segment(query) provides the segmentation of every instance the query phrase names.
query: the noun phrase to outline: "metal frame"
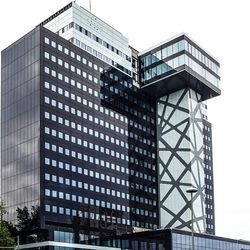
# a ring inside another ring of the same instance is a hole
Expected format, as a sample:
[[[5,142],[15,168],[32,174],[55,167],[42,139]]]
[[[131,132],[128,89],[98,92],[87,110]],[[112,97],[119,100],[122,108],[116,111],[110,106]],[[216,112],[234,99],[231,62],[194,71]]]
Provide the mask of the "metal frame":
[[[44,247],[50,246],[55,247],[64,247],[77,249],[102,250],[121,250],[121,248],[107,247],[102,246],[98,246],[82,244],[69,243],[50,241],[45,241],[43,242],[34,243],[28,244],[20,245],[15,248],[18,249],[26,249]]]

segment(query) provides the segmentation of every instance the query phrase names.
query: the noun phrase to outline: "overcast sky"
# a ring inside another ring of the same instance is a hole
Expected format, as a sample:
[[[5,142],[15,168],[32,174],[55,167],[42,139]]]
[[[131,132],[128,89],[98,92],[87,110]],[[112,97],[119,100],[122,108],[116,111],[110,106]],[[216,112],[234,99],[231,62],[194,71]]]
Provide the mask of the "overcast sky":
[[[208,109],[209,119],[213,125],[213,144],[215,189],[216,235],[250,240],[250,166],[249,162],[250,150],[249,102],[250,98],[250,81],[249,77],[250,53],[250,0],[171,0],[92,0],[92,12],[128,37],[131,45],[140,51],[148,48],[181,32],[185,32],[221,62],[222,95],[208,101]],[[45,0],[41,1],[27,0],[16,0],[8,1],[1,1],[0,26],[0,51],[29,31],[42,21],[61,8],[68,4],[69,0]],[[86,8],[89,6],[89,0],[77,0],[78,4]]]

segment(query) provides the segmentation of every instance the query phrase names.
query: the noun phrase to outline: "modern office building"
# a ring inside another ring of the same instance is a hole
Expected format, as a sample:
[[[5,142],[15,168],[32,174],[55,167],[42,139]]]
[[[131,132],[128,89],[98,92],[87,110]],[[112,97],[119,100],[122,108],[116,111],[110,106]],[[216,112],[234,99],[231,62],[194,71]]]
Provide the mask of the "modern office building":
[[[103,236],[125,234],[129,232],[163,228],[175,228],[191,230],[191,197],[185,190],[192,185],[198,188],[193,200],[195,221],[195,232],[215,233],[211,124],[207,120],[205,100],[220,95],[219,62],[185,34],[181,34],[141,53],[130,46],[126,37],[91,13],[72,2],[37,26],[30,32],[2,51],[1,114],[1,196],[7,205],[8,221],[16,222],[16,209],[36,205],[40,206],[40,228],[48,230],[50,240],[80,243]]]

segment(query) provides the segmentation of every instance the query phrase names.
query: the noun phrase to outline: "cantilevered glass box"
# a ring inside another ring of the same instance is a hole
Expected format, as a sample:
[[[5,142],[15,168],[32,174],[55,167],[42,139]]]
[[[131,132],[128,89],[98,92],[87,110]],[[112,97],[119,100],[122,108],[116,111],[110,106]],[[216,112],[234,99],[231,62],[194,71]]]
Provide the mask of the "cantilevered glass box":
[[[143,52],[139,54],[140,60],[140,76],[141,88],[150,94],[156,97],[160,97],[178,90],[189,87],[202,95],[202,100],[204,100],[220,95],[220,80],[219,71],[220,65],[218,61],[199,46],[184,33],[173,38]]]

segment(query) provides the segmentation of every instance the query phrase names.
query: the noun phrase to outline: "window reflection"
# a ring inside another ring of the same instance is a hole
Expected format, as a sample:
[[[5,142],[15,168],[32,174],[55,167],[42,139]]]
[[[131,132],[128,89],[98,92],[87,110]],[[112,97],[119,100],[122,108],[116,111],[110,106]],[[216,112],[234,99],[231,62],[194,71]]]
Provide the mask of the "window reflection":
[[[182,55],[176,57],[170,60],[166,61],[164,61],[156,66],[143,71],[141,75],[141,79],[142,83],[151,79],[162,75],[169,72],[169,71],[174,70],[181,66],[186,65],[201,76],[214,85],[219,88],[220,88],[220,82],[219,78],[215,76],[207,70],[201,65],[191,58],[190,56],[182,54]],[[145,57],[147,58],[146,65],[148,65],[148,62],[153,61],[149,59],[151,58],[154,61],[155,56],[149,55]]]
[[[219,66],[216,64],[210,59],[202,52],[192,45],[186,40],[182,40],[166,47],[160,49],[152,54],[147,55],[141,58],[141,65],[142,69],[143,69],[153,64],[161,61],[162,63],[160,64],[167,64],[171,67],[175,68],[179,66],[184,64],[183,60],[183,56],[182,58],[177,57],[174,61],[170,60],[166,61],[165,59],[175,54],[186,51],[191,55],[187,57],[193,62],[188,63],[184,63],[190,67],[190,63],[196,65],[193,67],[198,67],[192,58],[191,60],[191,56],[198,60],[201,63],[205,65],[203,66],[200,65],[198,66],[204,68],[204,66],[208,67],[209,69],[219,76]],[[151,75],[149,72],[146,72],[147,77],[143,77],[142,81],[143,80],[148,80],[160,74],[160,67],[158,71],[157,69],[157,74],[153,71]],[[209,78],[211,82],[217,86],[218,86],[218,80],[214,79],[217,77],[212,77],[212,74],[210,73],[206,70]],[[168,71],[168,70],[164,71],[163,69],[162,73],[164,73]],[[199,70],[194,70],[198,73],[202,70],[197,71]],[[181,62],[177,62],[180,58]],[[173,63],[173,66],[170,65]]]
[[[222,250],[227,250],[231,249],[238,250],[245,249],[243,250],[248,250],[250,249],[250,245],[248,244],[244,244],[240,242],[232,242],[232,240],[228,241],[226,239],[208,238],[199,237],[195,236],[195,241],[194,239],[195,245],[195,249],[210,250],[215,250],[213,249]],[[175,233],[172,234],[172,238],[173,250],[175,250],[188,249],[191,245],[191,236],[189,235]]]
[[[39,183],[40,181],[38,168],[39,164],[39,142],[38,138],[39,134],[39,92],[39,58],[40,51],[39,47],[40,37],[38,28],[29,33],[12,45],[1,54],[6,55],[10,55],[3,60],[3,65],[8,69],[3,76],[2,81],[2,90],[1,94],[2,98],[1,114],[2,114],[1,120],[2,124],[1,129],[1,134],[2,146],[1,151],[2,157],[1,161],[2,181],[2,199],[6,202],[8,213],[5,218],[15,224],[17,207],[30,207],[35,204],[39,204],[40,198],[40,190]]]

